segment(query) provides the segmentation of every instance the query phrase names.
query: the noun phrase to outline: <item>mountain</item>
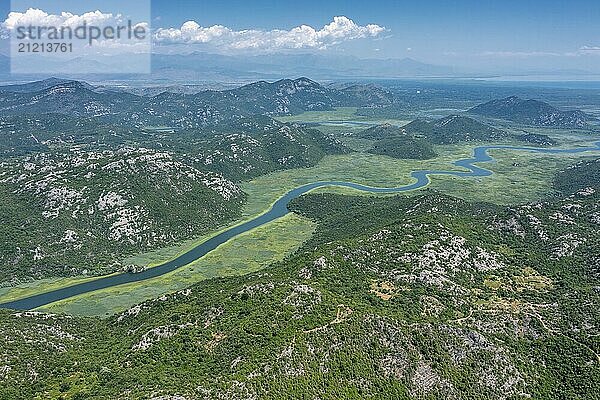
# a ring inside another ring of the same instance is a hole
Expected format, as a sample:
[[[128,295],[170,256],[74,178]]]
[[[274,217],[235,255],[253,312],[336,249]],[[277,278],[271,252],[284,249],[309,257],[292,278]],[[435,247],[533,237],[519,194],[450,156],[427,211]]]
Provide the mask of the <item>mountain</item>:
[[[592,160],[585,160],[581,161],[576,164],[562,170],[557,173],[554,179],[553,184],[554,188],[565,194],[578,193],[582,195],[590,196],[597,192],[600,192],[600,157]],[[600,223],[600,213],[597,213],[593,219],[596,223]]]
[[[350,151],[336,139],[325,135],[319,130],[292,124],[285,124],[266,117],[254,117],[237,120],[232,124],[225,124],[200,135],[192,132],[176,135],[181,137],[160,141],[163,145],[168,146],[186,154],[194,160],[194,165],[201,169],[216,172],[236,181],[245,180],[277,170],[308,167],[317,164],[326,154],[342,154]]]
[[[260,80],[275,80],[291,76],[310,76],[320,80],[368,78],[411,78],[446,77],[457,76],[457,72],[451,67],[423,63],[409,58],[399,59],[365,59],[352,56],[336,54],[317,54],[313,53],[295,54],[277,53],[257,56],[245,55],[227,55],[199,52],[193,52],[185,54],[169,54],[153,53],[151,57],[152,75],[136,75],[134,71],[128,72],[132,66],[147,65],[145,60],[136,59],[126,62],[120,57],[105,57],[99,56],[94,59],[48,60],[44,66],[46,71],[54,71],[52,75],[67,79],[88,80],[99,80],[99,75],[89,74],[85,71],[123,71],[118,74],[104,73],[101,78],[106,81],[122,80],[147,81],[169,85],[176,83],[203,82],[246,82]],[[17,59],[17,68],[35,78],[37,60],[27,57]],[[10,78],[10,59],[0,57],[0,76]]]
[[[42,89],[33,92],[22,90],[15,92],[10,91],[15,86],[9,86],[7,91],[0,91],[0,114],[5,115],[32,115],[53,113],[85,117],[101,117],[115,119],[121,114],[130,114],[140,103],[140,97],[120,92],[111,92],[97,93],[90,89],[88,84],[76,81],[62,81],[58,84],[45,88],[45,81],[30,84],[24,88],[38,87]]]
[[[39,278],[77,275],[92,275],[112,273],[123,267],[120,263],[126,255],[157,247],[199,235],[238,217],[245,195],[236,184],[217,173],[197,168],[171,152],[139,148],[123,148],[116,150],[84,150],[73,147],[63,152],[45,152],[6,161],[1,165],[0,206],[4,218],[0,228],[0,237],[12,239],[2,242],[0,262],[4,267],[0,273],[0,281],[16,283]],[[176,208],[176,213],[169,211]]]
[[[598,308],[596,230],[598,193],[563,197],[549,202],[502,207],[470,203],[431,192],[409,197],[342,196],[329,194],[309,194],[292,202],[292,210],[318,223],[313,238],[292,256],[257,273],[209,280],[137,305],[105,319],[0,310],[2,395],[13,400],[38,398],[271,399],[311,398],[328,399],[378,398],[399,399],[468,399],[501,400],[528,398],[543,400],[563,398],[566,391],[571,398],[596,399],[599,368],[595,347],[598,330],[593,310]],[[568,224],[557,221],[557,215],[574,220]]]
[[[197,95],[211,104],[221,104],[233,101],[249,113],[267,115],[284,115],[297,114],[306,111],[323,111],[332,110],[337,102],[336,93],[307,78],[300,78],[295,80],[285,79],[271,83],[262,81],[243,86],[239,88],[220,92],[205,92]]]
[[[33,115],[54,113],[82,117],[95,117],[102,121],[137,126],[167,126],[187,129],[198,128],[219,124],[229,120],[257,115],[288,115],[301,113],[305,111],[319,111],[330,110],[338,106],[361,106],[387,104],[390,100],[389,95],[379,88],[370,85],[364,86],[356,85],[339,90],[328,88],[306,78],[286,79],[271,83],[263,81],[224,91],[204,91],[194,94],[186,94],[165,92],[152,97],[146,97],[120,91],[95,91],[90,85],[76,81],[64,81],[48,87],[53,81],[44,81],[19,86],[15,93],[15,86],[10,86],[4,92],[0,87],[0,114],[5,115]],[[35,92],[28,89],[41,88]]]
[[[381,60],[381,64],[378,66],[374,66],[375,70],[380,69],[380,73],[388,75],[392,77],[425,77],[446,76],[453,75],[454,71],[451,67],[428,64],[409,58],[405,58],[401,59],[389,59]],[[374,65],[374,60],[370,60]]]
[[[339,106],[352,106],[356,107],[371,106],[379,106],[389,104],[393,101],[393,95],[378,86],[370,84],[356,84],[339,87],[324,86],[307,78],[302,77],[294,80],[284,79],[271,83],[264,81],[257,82],[234,89],[216,92],[210,91],[200,93],[196,96],[213,105],[220,104],[227,105],[233,98],[240,108],[252,114],[273,115],[285,115],[296,114],[306,111],[327,111]]]
[[[344,100],[344,104],[353,105],[357,107],[380,107],[390,105],[395,101],[395,96],[390,91],[386,90],[381,87],[374,84],[344,83],[336,83],[328,85],[328,88],[340,91],[345,94],[348,98]]]
[[[466,116],[452,115],[431,122],[416,120],[402,127],[403,131],[411,134],[424,136],[434,143],[441,144],[445,144],[474,141],[490,141],[499,140],[509,136],[504,132]]]
[[[376,125],[361,131],[355,134],[358,138],[373,140],[379,140],[387,138],[406,134],[399,127],[389,124],[382,124],[380,125]]]
[[[385,77],[389,78],[404,77],[427,77],[450,76],[455,75],[454,70],[450,67],[427,64],[409,58],[399,59],[363,59],[352,56],[340,55],[326,55],[310,53],[302,54],[283,54],[279,53],[257,56],[230,56],[198,52],[183,55],[154,54],[152,58],[153,64],[153,76],[157,79],[171,80],[196,79],[214,79],[218,80],[245,79],[272,79],[283,76],[309,75],[321,79],[334,79],[360,77]]]
[[[523,134],[515,136],[517,140],[528,143],[545,146],[551,146],[559,144],[557,141],[546,135],[529,133],[525,133]]]
[[[471,108],[468,112],[474,114],[492,118],[498,118],[525,124],[539,126],[580,128],[586,125],[587,122],[591,120],[590,116],[579,110],[562,111],[547,103],[540,101],[531,99],[527,100],[522,99],[516,96],[511,96],[503,99],[493,100],[488,102]]]
[[[254,117],[221,127],[217,130],[172,132],[159,130],[119,130],[93,124],[73,125],[67,132],[56,126],[53,134],[33,123],[31,133],[21,135],[26,150],[19,154],[9,148],[16,143],[3,137],[15,137],[0,129],[0,148],[13,157],[5,158],[0,165],[0,212],[4,217],[0,237],[12,239],[2,242],[0,263],[6,267],[0,272],[0,282],[78,275],[94,275],[113,272],[123,267],[120,263],[126,256],[195,237],[239,217],[245,196],[236,182],[278,170],[313,166],[326,155],[348,152],[344,146],[315,129],[281,123],[267,117]],[[70,125],[78,120],[62,119],[52,115],[50,123]]]

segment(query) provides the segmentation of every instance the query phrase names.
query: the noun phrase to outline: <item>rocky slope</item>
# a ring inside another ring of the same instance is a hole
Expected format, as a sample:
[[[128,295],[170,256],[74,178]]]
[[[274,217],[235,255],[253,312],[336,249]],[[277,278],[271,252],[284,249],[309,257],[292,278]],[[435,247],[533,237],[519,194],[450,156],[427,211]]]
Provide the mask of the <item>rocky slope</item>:
[[[70,153],[43,153],[0,163],[0,192],[3,223],[0,229],[0,236],[11,240],[3,240],[0,262],[3,266],[0,281],[16,283],[24,279],[57,276],[106,273],[122,268],[118,261],[126,254],[171,243],[201,234],[237,216],[245,196],[236,184],[217,173],[198,169],[183,162],[168,152],[139,148],[124,148],[119,150],[91,151],[74,150]]]

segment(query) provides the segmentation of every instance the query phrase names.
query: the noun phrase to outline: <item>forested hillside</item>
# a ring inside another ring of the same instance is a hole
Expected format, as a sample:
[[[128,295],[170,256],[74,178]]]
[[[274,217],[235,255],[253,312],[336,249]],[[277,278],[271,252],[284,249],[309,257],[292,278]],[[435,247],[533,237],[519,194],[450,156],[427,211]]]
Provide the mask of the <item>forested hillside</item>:
[[[104,274],[131,268],[121,263],[125,256],[165,246],[200,236],[239,217],[246,197],[237,184],[241,181],[279,170],[313,166],[328,154],[349,152],[339,141],[315,129],[279,122],[266,115],[275,113],[259,106],[251,98],[263,96],[266,104],[280,98],[298,105],[296,112],[311,108],[323,95],[329,100],[328,107],[345,98],[344,92],[324,88],[308,79],[251,85],[227,92],[205,92],[197,97],[168,93],[148,98],[120,92],[97,92],[89,85],[74,81],[51,80],[0,88],[0,156],[0,208],[4,217],[0,232],[2,238],[0,260],[4,267],[0,273],[0,284],[16,284],[39,278]],[[213,122],[200,124],[198,111],[208,101],[215,112]],[[146,126],[143,115],[166,126]],[[162,117],[151,110],[154,106],[160,106]],[[232,108],[245,108],[239,116]],[[162,120],[167,117],[177,119],[178,123]]]
[[[120,315],[102,320],[2,311],[2,394],[11,398],[114,398],[161,397],[234,399],[314,397],[324,398],[392,398],[517,399],[594,398],[600,389],[598,378],[600,372],[598,318],[591,311],[599,306],[598,279],[594,266],[598,264],[598,193],[580,188],[577,192],[549,201],[506,208],[482,204],[473,204],[431,192],[415,197],[350,197],[335,195],[307,195],[293,202],[292,209],[319,222],[316,234],[296,255],[261,272],[243,277],[213,279],[174,294],[140,304]]]
[[[542,101],[531,99],[522,99],[516,96],[511,96],[506,98],[494,100],[475,106],[469,110],[470,113],[494,118],[499,118],[530,125],[541,126],[583,128],[587,122],[592,120],[591,116],[579,110],[568,110],[564,111]]]

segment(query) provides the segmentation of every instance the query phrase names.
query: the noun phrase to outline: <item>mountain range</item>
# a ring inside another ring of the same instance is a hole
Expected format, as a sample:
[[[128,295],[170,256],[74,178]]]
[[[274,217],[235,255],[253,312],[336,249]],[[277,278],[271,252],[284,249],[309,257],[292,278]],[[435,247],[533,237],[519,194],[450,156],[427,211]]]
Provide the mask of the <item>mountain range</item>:
[[[339,154],[349,151],[340,142],[316,129],[277,121],[270,116],[298,113],[308,110],[329,110],[336,106],[353,103],[364,104],[387,100],[387,93],[374,87],[327,88],[305,78],[268,83],[260,82],[224,92],[207,91],[194,95],[163,93],[150,97],[118,91],[99,90],[83,82],[54,79],[0,88],[0,194],[1,214],[9,216],[0,229],[0,236],[12,239],[2,243],[0,263],[12,266],[0,274],[0,282],[37,278],[114,272],[124,267],[120,263],[124,256],[199,235],[239,216],[245,196],[237,185],[241,181],[278,170],[313,166],[327,154]],[[94,253],[94,264],[87,258]]]
[[[114,90],[96,90],[84,82],[54,79],[22,85],[11,85],[0,89],[0,112],[4,115],[22,115],[55,113],[81,117],[94,117],[105,122],[118,122],[136,126],[155,125],[183,128],[195,128],[218,124],[228,120],[257,115],[290,115],[308,111],[327,111],[339,106],[369,106],[390,104],[393,100],[392,95],[384,90],[373,85],[353,85],[338,89],[323,86],[307,78],[285,79],[270,83],[263,80],[234,89],[221,91],[205,91],[195,94],[188,94],[164,92],[150,97]]]
[[[105,74],[103,80],[142,80],[156,82],[230,81],[244,82],[265,79],[273,80],[285,76],[300,76],[307,75],[320,79],[331,79],[369,77],[390,78],[423,77],[446,77],[455,75],[453,68],[424,63],[409,58],[399,59],[364,59],[352,56],[342,55],[296,54],[276,54],[256,56],[224,55],[201,52],[193,52],[186,54],[164,54],[156,53],[151,56],[152,68],[152,75],[120,74]],[[100,59],[52,60],[52,70],[66,78],[93,79],[94,75],[87,75],[77,71],[86,71],[81,65],[87,66],[91,70],[98,70],[103,65],[112,70],[121,66],[123,60],[119,57],[105,58]],[[8,57],[0,56],[0,77],[9,77],[10,69],[10,61]],[[27,59],[18,61],[28,64]],[[136,59],[136,63],[142,62]]]
[[[46,79],[24,83],[15,84],[0,86],[0,92],[21,93],[31,93],[49,89],[52,87],[65,84],[68,84],[75,81],[67,79],[52,77]],[[90,90],[94,90],[94,87],[84,82],[80,82],[83,87]]]
[[[3,361],[3,394],[10,399],[144,398],[161,399],[291,399],[296,398],[343,399],[376,398],[403,399],[556,399],[565,397],[595,399],[598,392],[595,316],[590,311],[597,303],[597,279],[594,271],[598,193],[587,190],[588,182],[580,181],[569,192],[551,201],[502,207],[483,203],[476,204],[430,192],[413,196],[374,197],[309,194],[294,201],[290,209],[318,224],[312,238],[295,254],[256,273],[211,279],[145,302],[108,318],[91,318],[48,313],[0,310],[0,357]],[[557,215],[572,222],[559,224]]]

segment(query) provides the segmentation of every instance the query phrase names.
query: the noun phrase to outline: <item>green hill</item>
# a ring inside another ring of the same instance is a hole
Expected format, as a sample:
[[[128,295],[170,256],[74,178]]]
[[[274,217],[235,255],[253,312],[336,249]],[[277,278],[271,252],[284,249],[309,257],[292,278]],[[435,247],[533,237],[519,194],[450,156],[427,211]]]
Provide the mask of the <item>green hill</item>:
[[[508,135],[502,131],[468,117],[456,115],[452,115],[430,122],[416,120],[404,126],[403,130],[407,133],[424,136],[434,143],[439,144],[448,144],[461,142],[482,141],[490,141],[499,140],[507,137]]]
[[[323,134],[319,130],[297,125],[281,123],[266,117],[256,117],[237,121],[233,124],[221,126],[217,129],[199,134],[193,131],[173,137],[173,146],[179,148],[189,156],[193,156],[195,164],[200,168],[221,173],[236,181],[243,180],[277,170],[307,167],[314,165],[327,154],[342,154],[350,151],[337,140]]]
[[[396,136],[403,135],[402,130],[395,126],[390,124],[382,124],[371,127],[359,132],[355,136],[360,138],[372,140],[379,140]]]
[[[408,135],[400,136],[391,137],[377,141],[369,151],[369,153],[389,156],[394,158],[405,159],[421,159],[421,160],[434,158],[438,155],[434,150],[432,145],[425,139],[412,137]]]
[[[0,187],[0,207],[4,222],[0,227],[0,237],[11,239],[2,242],[0,282],[16,282],[49,277],[106,274],[124,267],[118,263],[126,255],[184,240],[196,236],[238,217],[245,195],[236,184],[217,173],[197,169],[168,152],[145,149],[128,148],[119,150],[89,151],[75,150],[69,153],[42,153],[3,163],[0,169],[3,178]]]
[[[429,159],[437,156],[431,144],[428,140],[421,138],[417,138],[408,134],[401,128],[388,124],[383,124],[368,128],[354,135],[363,139],[375,140],[376,141],[368,151],[369,153],[383,155],[401,159]]]
[[[562,111],[551,105],[541,101],[529,99],[528,100],[522,99],[516,96],[512,96],[503,99],[493,100],[472,108],[467,112],[487,117],[503,119],[525,124],[539,126],[582,128],[592,118],[579,110]]]
[[[523,133],[525,134],[517,135],[515,138],[520,141],[537,145],[548,146],[552,146],[558,144],[558,142],[546,135],[541,134]]]

